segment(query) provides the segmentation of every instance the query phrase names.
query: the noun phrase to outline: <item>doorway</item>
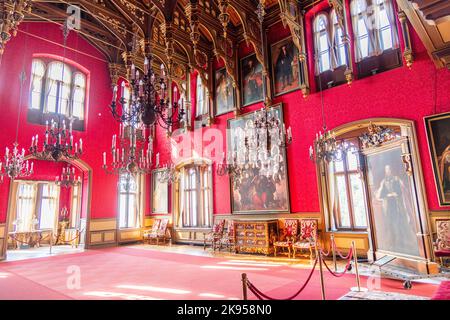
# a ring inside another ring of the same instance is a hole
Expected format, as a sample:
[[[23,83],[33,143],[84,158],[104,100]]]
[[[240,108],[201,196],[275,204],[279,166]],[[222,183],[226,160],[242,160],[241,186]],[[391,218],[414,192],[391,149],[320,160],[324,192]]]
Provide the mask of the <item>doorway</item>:
[[[91,169],[87,164],[80,160],[76,160],[65,162],[57,162],[31,159],[34,163],[34,174],[28,178],[18,179],[10,182],[9,191],[8,209],[5,227],[5,240],[0,251],[0,260],[14,261],[42,257],[81,252],[85,249],[87,242],[86,236],[88,232],[90,207]]]

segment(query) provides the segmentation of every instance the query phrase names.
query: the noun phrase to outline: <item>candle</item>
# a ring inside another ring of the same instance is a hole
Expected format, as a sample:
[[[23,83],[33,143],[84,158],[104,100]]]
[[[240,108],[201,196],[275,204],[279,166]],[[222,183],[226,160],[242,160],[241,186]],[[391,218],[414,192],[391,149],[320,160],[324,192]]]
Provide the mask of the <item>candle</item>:
[[[33,173],[34,164],[32,161],[31,166],[30,172]]]
[[[116,84],[113,89],[113,100],[114,102],[117,98],[117,94],[118,88]]]
[[[156,155],[156,167],[159,167],[159,156],[160,158],[159,151]]]
[[[78,143],[75,143],[75,153],[78,153]]]
[[[79,141],[80,145],[80,152],[84,151],[83,150],[83,142],[81,138],[80,139]]]
[[[149,69],[149,61],[147,57],[145,57],[144,62],[144,70],[145,74],[147,74]]]
[[[135,66],[136,65],[132,64],[131,69],[131,79],[134,80],[135,78]]]
[[[33,135],[32,140],[31,146],[33,149],[35,142],[35,138]]]
[[[106,152],[103,152],[103,164],[106,168]]]

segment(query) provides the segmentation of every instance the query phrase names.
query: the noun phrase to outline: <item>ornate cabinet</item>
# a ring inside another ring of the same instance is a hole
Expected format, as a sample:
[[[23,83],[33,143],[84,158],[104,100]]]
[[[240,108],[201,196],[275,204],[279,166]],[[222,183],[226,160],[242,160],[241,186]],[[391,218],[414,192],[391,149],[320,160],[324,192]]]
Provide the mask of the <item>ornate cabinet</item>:
[[[268,255],[272,254],[274,250],[273,247],[273,238],[278,235],[278,220],[251,220],[253,221],[236,220],[235,225],[236,231],[235,233],[236,253],[256,253]]]

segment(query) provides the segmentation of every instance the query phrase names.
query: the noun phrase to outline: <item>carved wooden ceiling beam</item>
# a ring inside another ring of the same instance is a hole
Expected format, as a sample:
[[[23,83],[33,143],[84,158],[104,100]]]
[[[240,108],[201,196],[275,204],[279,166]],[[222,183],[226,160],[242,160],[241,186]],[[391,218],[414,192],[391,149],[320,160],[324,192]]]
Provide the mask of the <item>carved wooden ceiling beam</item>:
[[[99,26],[97,19],[94,22],[83,20],[81,25],[83,29],[75,31],[84,36],[85,39],[96,47],[105,54],[108,60],[112,62],[117,62],[117,57],[119,57],[118,49],[121,45],[120,41],[117,36],[108,29],[103,26]],[[62,25],[67,18],[67,12],[49,2],[40,2],[38,3],[34,3],[32,12],[24,18],[28,21],[53,21]]]
[[[435,24],[444,19],[450,19],[450,1],[446,0],[410,0],[413,4],[415,8],[419,10],[423,15],[426,20]]]

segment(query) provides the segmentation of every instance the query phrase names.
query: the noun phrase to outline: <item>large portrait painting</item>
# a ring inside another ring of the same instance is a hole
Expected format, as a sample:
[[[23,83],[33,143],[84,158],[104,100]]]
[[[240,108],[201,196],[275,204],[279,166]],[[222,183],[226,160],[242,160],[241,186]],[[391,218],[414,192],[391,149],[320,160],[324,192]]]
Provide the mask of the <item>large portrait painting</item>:
[[[152,213],[164,214],[168,214],[169,210],[168,206],[169,202],[168,195],[169,191],[167,182],[161,182],[160,177],[165,169],[156,169],[158,170],[153,170],[152,175]]]
[[[248,166],[238,174],[234,175],[230,175],[231,201],[232,213],[239,214],[266,213],[286,213],[290,212],[289,189],[287,174],[286,152],[283,147],[280,151],[281,158],[279,174],[275,176],[262,175],[259,169]],[[245,123],[254,119],[255,111],[236,118],[228,120],[227,150],[231,152],[241,148],[238,137],[239,132],[245,128]],[[283,122],[282,104],[271,108],[279,119]]]
[[[263,83],[262,66],[257,59],[255,54],[246,57],[241,60],[241,67],[242,97],[243,105],[245,106],[262,101],[263,99]]]
[[[236,105],[235,96],[235,90],[234,90],[231,77],[227,74],[226,68],[222,68],[215,72],[215,104],[216,108],[215,112],[216,116],[224,114],[235,110],[235,103]]]
[[[433,164],[435,180],[441,206],[446,206],[450,205],[450,113],[444,113],[446,114],[435,115],[430,117],[426,117],[425,120],[427,131],[429,147]]]
[[[416,203],[413,181],[405,168],[402,156],[404,153],[401,149],[406,147],[406,141],[401,140],[386,144],[384,147],[373,148],[366,152],[366,165],[369,195],[373,225],[372,225],[376,251],[389,254],[416,257],[420,256],[419,244],[417,236],[419,232],[417,222],[418,210],[414,204]]]
[[[291,37],[283,40],[272,45],[271,50],[272,78],[272,83],[275,96],[276,96],[299,89],[302,83],[302,70],[299,59],[298,49],[294,44]]]

